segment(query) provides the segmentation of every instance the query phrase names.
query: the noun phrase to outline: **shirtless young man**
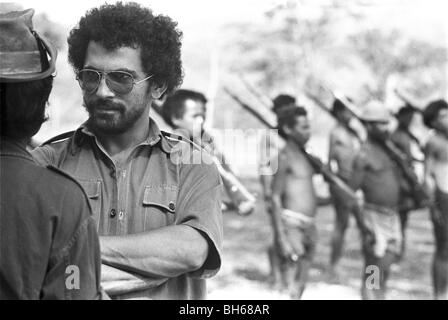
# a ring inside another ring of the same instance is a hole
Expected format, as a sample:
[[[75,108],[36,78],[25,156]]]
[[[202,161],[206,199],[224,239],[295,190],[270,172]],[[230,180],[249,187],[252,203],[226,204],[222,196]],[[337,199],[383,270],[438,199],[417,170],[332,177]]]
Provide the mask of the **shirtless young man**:
[[[363,272],[362,285],[362,299],[385,299],[386,283],[389,273],[390,267],[400,252],[402,239],[398,209],[400,197],[399,169],[390,156],[386,153],[381,144],[388,135],[388,125],[390,117],[384,106],[380,102],[372,101],[364,108],[362,118],[368,133],[367,141],[362,146],[355,160],[351,184],[354,189],[362,189],[364,196],[363,218],[366,228],[362,233],[363,241],[363,253],[365,265]]]
[[[317,205],[317,199],[312,178],[315,171],[306,158],[298,145],[288,136],[295,136],[304,146],[310,137],[310,127],[306,110],[301,107],[292,106],[284,109],[279,115],[279,130],[286,138],[286,146],[280,151],[277,172],[273,175],[272,188],[272,193],[270,197],[270,212],[274,236],[274,247],[278,258],[281,262],[283,287],[288,290],[291,298],[300,299],[304,291],[308,273],[314,253],[317,234],[314,221]]]
[[[431,214],[434,228],[435,242],[436,248],[433,260],[433,266],[432,270],[434,293],[435,299],[448,299],[448,293],[447,289],[448,283],[448,105],[446,101],[440,100],[430,103],[423,112],[423,117],[425,125],[434,130],[434,134],[429,138],[425,150],[425,182],[427,187],[434,196],[434,205],[431,209]]]
[[[335,171],[340,178],[347,182],[349,181],[352,175],[354,159],[360,147],[360,143],[358,138],[359,134],[355,131],[348,130],[349,124],[353,116],[340,100],[336,99],[333,104],[333,113],[339,123],[330,131],[329,158],[329,162],[332,167],[335,167]],[[349,223],[350,214],[355,210],[359,210],[359,205],[354,201],[343,194],[337,187],[330,185],[330,192],[333,200],[335,212],[335,223],[332,237],[329,274],[333,278],[337,278],[337,271],[336,267],[341,257],[342,253],[345,232]],[[345,127],[342,123],[346,124]]]

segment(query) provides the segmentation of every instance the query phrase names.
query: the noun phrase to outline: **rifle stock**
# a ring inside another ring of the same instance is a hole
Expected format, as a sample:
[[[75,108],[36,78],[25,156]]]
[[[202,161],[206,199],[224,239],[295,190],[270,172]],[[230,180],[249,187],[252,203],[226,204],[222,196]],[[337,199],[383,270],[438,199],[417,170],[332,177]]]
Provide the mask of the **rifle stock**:
[[[362,142],[362,139],[358,133],[352,128],[347,124],[341,121],[335,115],[332,111],[325,106],[325,104],[320,101],[316,96],[309,92],[305,92],[306,96],[310,99],[319,107],[328,114],[340,124],[349,132],[360,142]]]

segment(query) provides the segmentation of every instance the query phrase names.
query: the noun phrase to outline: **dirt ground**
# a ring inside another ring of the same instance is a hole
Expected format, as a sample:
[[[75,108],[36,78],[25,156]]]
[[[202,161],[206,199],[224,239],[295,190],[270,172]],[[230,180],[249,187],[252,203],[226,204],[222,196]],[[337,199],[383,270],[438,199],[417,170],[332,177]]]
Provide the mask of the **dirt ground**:
[[[287,295],[272,289],[269,284],[269,266],[266,250],[272,239],[267,213],[265,212],[263,203],[259,200],[256,210],[251,216],[241,217],[233,212],[224,212],[223,216],[224,224],[224,246],[222,267],[220,271],[215,277],[208,280],[208,299],[230,299],[267,300],[290,299]],[[340,283],[330,283],[325,272],[329,261],[331,232],[333,227],[334,213],[332,206],[319,207],[317,219],[319,238],[315,257],[309,277],[309,282],[302,299],[335,300],[353,300],[360,299],[359,289],[361,281],[362,261],[359,236],[353,218],[350,222],[350,226],[346,233],[344,253],[339,265],[340,271]],[[432,299],[431,277],[430,273],[433,250],[434,251],[432,229],[428,211],[414,211],[410,217],[407,240],[407,250],[404,258],[400,265],[394,265],[388,283],[388,290],[387,299],[395,300]],[[243,181],[251,191],[259,193],[259,184],[255,179]]]

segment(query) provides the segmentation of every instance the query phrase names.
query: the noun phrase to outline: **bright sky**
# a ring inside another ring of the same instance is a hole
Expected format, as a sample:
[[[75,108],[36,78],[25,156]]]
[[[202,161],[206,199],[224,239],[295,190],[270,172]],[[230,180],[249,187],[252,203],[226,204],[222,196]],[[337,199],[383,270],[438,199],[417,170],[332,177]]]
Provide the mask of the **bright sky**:
[[[346,6],[350,7],[354,12],[361,11],[367,12],[371,22],[377,27],[395,27],[425,37],[431,37],[435,40],[442,35],[448,34],[448,25],[446,15],[448,11],[448,1],[444,0],[348,0],[341,2]],[[155,12],[166,14],[178,21],[181,28],[199,27],[206,28],[239,21],[249,21],[261,18],[263,12],[275,4],[287,3],[287,0],[137,0],[136,2],[152,7]],[[69,27],[74,26],[82,15],[90,8],[103,4],[106,0],[84,0],[68,1],[46,0],[18,0],[14,2],[22,3],[26,7],[34,7],[37,13],[46,12],[51,19]],[[331,2],[331,0],[301,0],[304,10],[316,9]],[[448,43],[448,35],[439,40]],[[116,1],[106,1],[112,3]]]

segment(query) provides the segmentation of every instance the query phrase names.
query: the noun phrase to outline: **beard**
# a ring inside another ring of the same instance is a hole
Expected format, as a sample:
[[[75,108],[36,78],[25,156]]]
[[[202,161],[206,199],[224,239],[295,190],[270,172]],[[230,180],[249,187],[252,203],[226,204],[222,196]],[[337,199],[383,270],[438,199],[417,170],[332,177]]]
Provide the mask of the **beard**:
[[[134,125],[144,112],[146,108],[146,104],[142,103],[138,104],[135,108],[128,110],[124,104],[101,98],[96,98],[86,101],[84,98],[84,106],[90,116],[87,122],[89,128],[104,134],[121,134],[125,132]]]

